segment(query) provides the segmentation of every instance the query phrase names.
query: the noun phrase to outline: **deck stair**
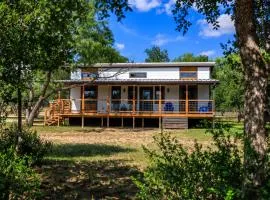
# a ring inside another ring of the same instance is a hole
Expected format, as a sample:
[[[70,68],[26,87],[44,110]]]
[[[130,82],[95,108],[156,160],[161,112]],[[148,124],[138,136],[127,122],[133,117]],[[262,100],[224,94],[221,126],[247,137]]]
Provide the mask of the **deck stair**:
[[[187,129],[188,127],[188,118],[182,117],[176,117],[172,118],[168,117],[164,117],[162,121],[163,128],[168,129]]]
[[[48,108],[45,108],[44,117],[44,125],[50,126],[57,125],[62,123],[64,119],[65,118],[61,117],[61,114],[67,106],[68,105],[64,105],[62,102],[54,101],[55,102],[51,102]]]

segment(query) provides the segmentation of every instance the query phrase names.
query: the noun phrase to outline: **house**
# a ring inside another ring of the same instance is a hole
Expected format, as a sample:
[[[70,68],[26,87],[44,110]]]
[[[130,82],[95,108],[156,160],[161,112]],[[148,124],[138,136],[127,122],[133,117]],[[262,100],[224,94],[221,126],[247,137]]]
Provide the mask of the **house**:
[[[123,127],[128,124],[134,127],[149,125],[150,122],[164,128],[188,128],[188,121],[192,119],[209,119],[213,118],[215,113],[214,106],[214,101],[211,97],[211,89],[218,81],[211,78],[211,72],[215,63],[213,62],[172,62],[168,63],[103,63],[90,66],[82,66],[74,72],[71,72],[71,80],[58,80],[71,88],[68,100],[60,97],[51,103],[50,108],[45,111],[45,117],[44,121],[46,125],[60,124],[65,119],[69,119],[69,124],[79,123],[82,127],[92,121],[98,122],[100,126],[109,126],[117,124]]]

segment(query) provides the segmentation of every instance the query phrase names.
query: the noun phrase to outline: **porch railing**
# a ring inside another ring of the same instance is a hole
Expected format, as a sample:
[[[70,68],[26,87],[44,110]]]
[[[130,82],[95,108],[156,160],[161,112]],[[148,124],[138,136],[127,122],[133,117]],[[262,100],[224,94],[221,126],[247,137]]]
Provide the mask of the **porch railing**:
[[[177,100],[173,99],[163,100],[146,100],[124,99],[111,99],[107,98],[105,99],[58,99],[59,105],[60,114],[83,113],[119,113],[149,113],[164,114],[168,113],[177,114],[214,114],[214,100]]]

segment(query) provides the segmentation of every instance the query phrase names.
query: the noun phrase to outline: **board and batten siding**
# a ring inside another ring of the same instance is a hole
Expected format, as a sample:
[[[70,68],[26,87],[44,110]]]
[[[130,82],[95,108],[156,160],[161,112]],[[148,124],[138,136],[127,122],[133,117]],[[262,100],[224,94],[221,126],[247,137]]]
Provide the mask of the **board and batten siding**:
[[[127,68],[109,68],[103,71],[100,71],[99,74],[100,77],[112,79],[136,79],[134,78],[129,78],[129,74],[133,72],[143,72],[147,73],[147,78],[145,79],[179,79],[180,77],[179,67],[168,67],[164,68],[131,68],[133,69]],[[197,67],[198,79],[210,79],[210,67]],[[77,71],[71,72],[71,80],[81,80],[81,76],[82,70],[80,69],[75,70]]]
[[[136,79],[134,78],[130,78],[129,75],[132,72],[143,72],[147,73],[147,79],[179,79],[179,67],[169,67],[164,68],[134,68],[130,69],[120,68],[112,68],[107,70],[100,73],[100,77],[110,77],[110,79]]]

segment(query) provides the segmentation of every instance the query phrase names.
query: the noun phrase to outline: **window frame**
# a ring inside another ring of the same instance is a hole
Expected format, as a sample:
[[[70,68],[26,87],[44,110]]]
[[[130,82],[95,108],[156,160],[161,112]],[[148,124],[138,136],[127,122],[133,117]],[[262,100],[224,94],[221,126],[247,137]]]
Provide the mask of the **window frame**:
[[[129,78],[147,78],[147,72],[129,72]],[[143,76],[135,77],[136,76],[132,77],[132,73],[134,75],[138,74],[137,75],[139,74]]]

